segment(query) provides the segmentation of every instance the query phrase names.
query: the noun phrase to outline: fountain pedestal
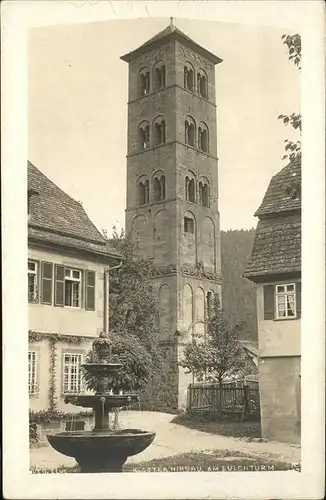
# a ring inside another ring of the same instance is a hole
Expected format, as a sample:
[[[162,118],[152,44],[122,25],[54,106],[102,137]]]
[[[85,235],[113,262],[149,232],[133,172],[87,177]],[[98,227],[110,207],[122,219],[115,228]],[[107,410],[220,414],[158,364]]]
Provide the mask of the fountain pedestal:
[[[140,401],[137,394],[125,394],[119,395],[109,393],[110,377],[123,366],[118,363],[110,363],[111,349],[111,344],[107,336],[102,335],[93,342],[93,350],[100,362],[84,364],[83,366],[97,381],[97,389],[96,394],[89,394],[65,395],[64,401],[78,406],[93,408],[95,416],[95,428],[91,431],[68,431],[46,436],[49,442],[53,448],[64,455],[74,457],[79,465],[82,473],[97,472],[121,472],[123,465],[129,456],[138,454],[148,447],[153,441],[156,433],[136,429],[112,430],[110,426],[110,413],[112,409],[126,406],[133,402]]]

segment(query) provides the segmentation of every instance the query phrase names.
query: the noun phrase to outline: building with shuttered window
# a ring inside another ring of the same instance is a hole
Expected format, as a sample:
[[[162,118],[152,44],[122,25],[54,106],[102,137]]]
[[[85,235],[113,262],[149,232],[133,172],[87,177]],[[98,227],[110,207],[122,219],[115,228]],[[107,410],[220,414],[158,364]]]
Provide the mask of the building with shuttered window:
[[[259,381],[260,385],[262,437],[295,443],[300,441],[301,405],[301,382],[300,367],[301,359],[300,336],[301,300],[301,161],[298,157],[272,178],[262,202],[255,215],[259,218],[251,257],[243,275],[257,284],[257,310],[259,353]]]
[[[80,408],[64,404],[62,394],[79,392],[85,389],[82,384],[81,365],[94,337],[106,328],[108,315],[107,300],[107,268],[118,263],[121,257],[91,222],[81,204],[69,196],[51,181],[28,161],[28,301],[29,323],[29,350],[28,354],[30,406],[32,410],[42,410],[50,408],[72,412],[82,410]]]

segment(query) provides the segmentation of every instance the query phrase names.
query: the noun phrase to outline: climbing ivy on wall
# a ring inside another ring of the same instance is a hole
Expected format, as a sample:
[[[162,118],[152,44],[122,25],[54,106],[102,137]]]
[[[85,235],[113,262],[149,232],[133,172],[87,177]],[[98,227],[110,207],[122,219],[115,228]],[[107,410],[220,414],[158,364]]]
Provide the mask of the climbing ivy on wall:
[[[84,416],[84,417],[92,415],[92,411],[76,413],[70,413],[59,411],[57,407],[56,389],[57,383],[57,342],[63,341],[69,344],[80,345],[86,342],[91,337],[67,335],[52,333],[35,332],[29,329],[28,336],[29,342],[39,342],[44,340],[48,340],[50,344],[50,364],[49,373],[50,377],[49,390],[49,401],[47,410],[36,411],[30,410],[29,413],[29,418],[31,423],[46,423],[71,418],[72,416],[75,418]]]
[[[57,411],[56,390],[56,383],[57,379],[56,374],[56,360],[57,354],[56,341],[52,338],[50,341],[50,372],[49,395],[49,410],[52,411]]]

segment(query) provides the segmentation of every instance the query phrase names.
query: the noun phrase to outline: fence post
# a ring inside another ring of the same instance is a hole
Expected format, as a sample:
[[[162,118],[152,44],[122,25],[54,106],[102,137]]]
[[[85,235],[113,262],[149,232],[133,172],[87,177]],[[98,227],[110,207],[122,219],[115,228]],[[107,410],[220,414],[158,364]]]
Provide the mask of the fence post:
[[[249,401],[250,401],[249,396],[249,387],[246,385],[245,384],[243,388],[244,392],[244,398],[245,402],[244,407],[244,412],[246,415],[249,411],[250,404]]]

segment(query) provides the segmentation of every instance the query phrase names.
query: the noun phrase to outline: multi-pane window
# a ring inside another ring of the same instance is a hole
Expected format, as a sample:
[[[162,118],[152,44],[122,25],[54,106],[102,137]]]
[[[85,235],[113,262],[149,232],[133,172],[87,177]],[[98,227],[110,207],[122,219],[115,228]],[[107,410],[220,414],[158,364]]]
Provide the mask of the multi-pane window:
[[[77,393],[82,392],[82,374],[81,370],[82,358],[82,354],[76,353],[65,353],[63,356],[63,393]]]
[[[296,317],[296,302],[295,285],[293,282],[292,284],[276,285],[276,318],[291,318]]]
[[[37,352],[33,351],[29,351],[28,354],[28,383],[29,395],[33,395],[37,394],[38,390],[37,375]]]
[[[38,263],[34,261],[28,261],[28,301],[31,302],[37,302],[38,300]]]
[[[75,269],[65,268],[64,285],[65,302],[65,306],[80,308],[81,304],[81,271]]]

